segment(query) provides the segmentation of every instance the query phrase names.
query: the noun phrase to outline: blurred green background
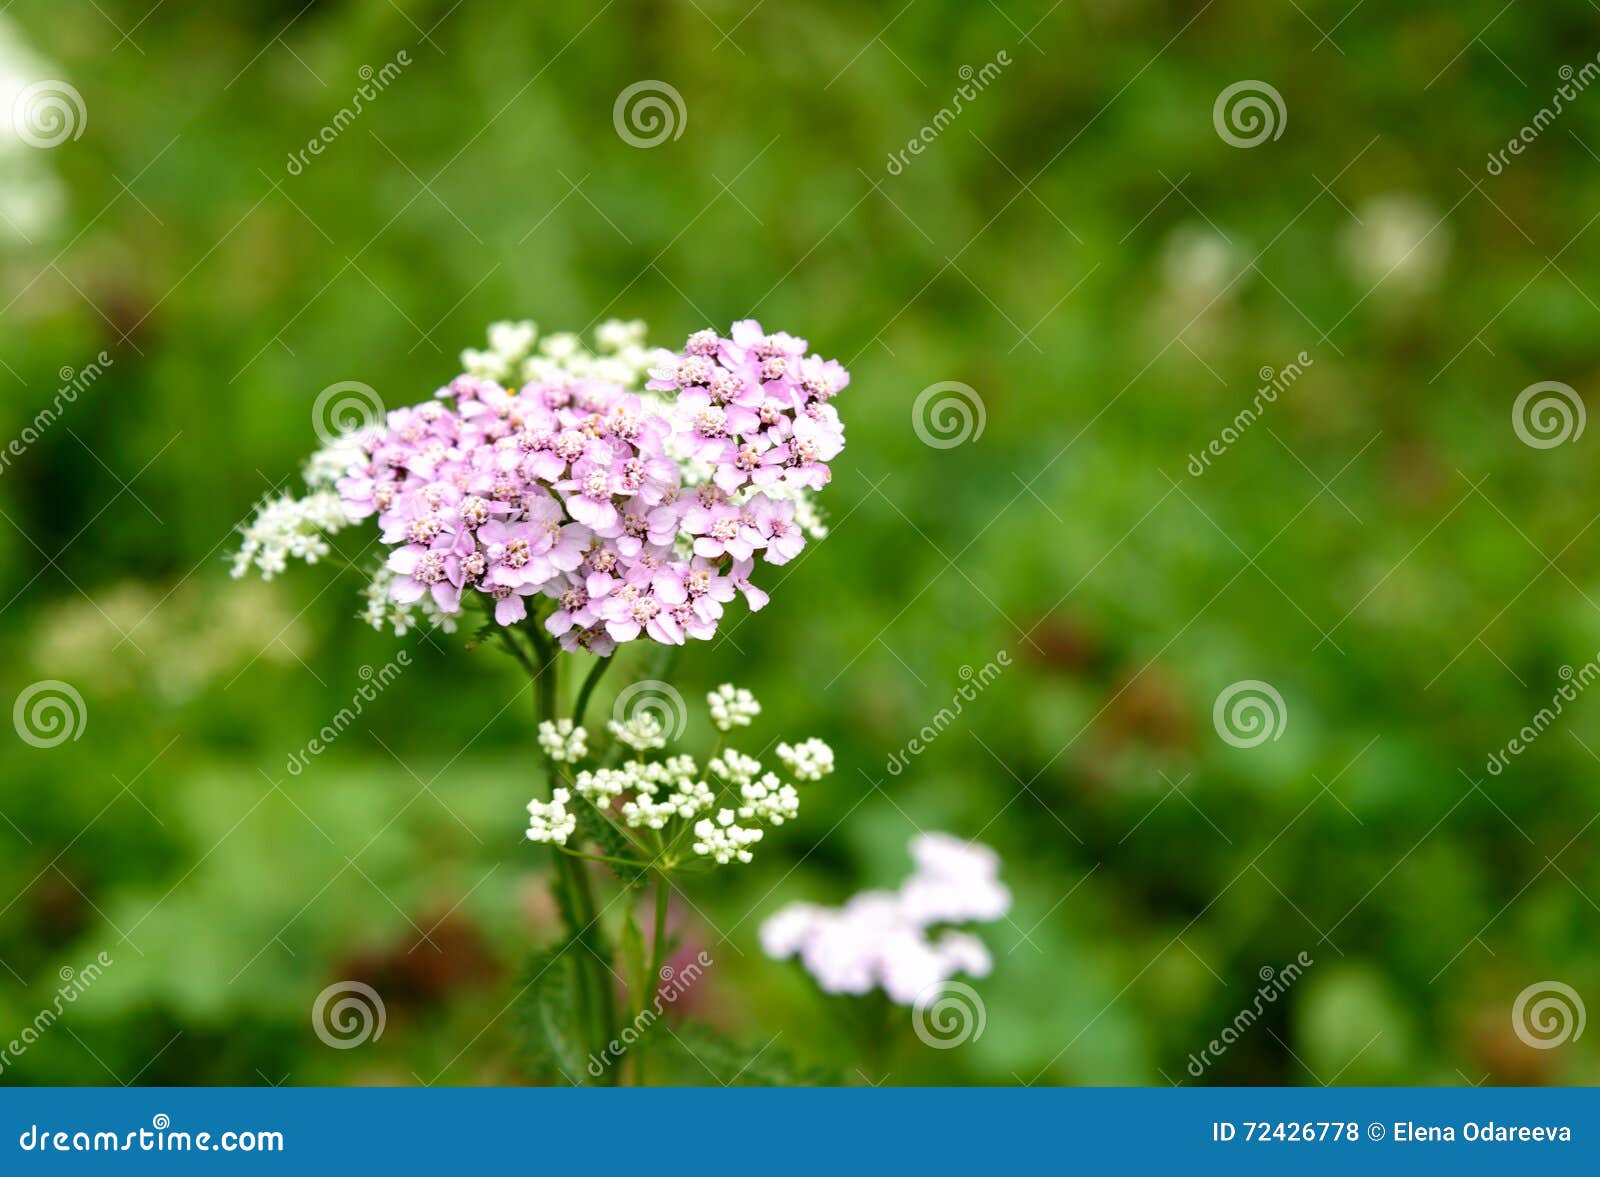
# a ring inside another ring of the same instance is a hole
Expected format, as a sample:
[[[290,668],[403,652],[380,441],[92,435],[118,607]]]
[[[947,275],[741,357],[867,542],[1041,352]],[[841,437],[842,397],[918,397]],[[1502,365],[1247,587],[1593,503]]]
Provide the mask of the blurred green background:
[[[511,1000],[521,959],[556,930],[521,808],[534,789],[530,704],[509,661],[454,637],[392,639],[361,627],[354,578],[303,568],[268,586],[227,580],[233,527],[313,449],[311,402],[327,384],[360,379],[394,406],[428,397],[493,318],[579,331],[608,316],[646,319],[658,344],[751,314],[848,363],[848,446],[825,500],[836,529],[783,578],[768,610],[680,659],[687,697],[731,678],[764,700],[763,736],[823,735],[841,765],[749,866],[708,878],[674,919],[717,963],[684,1005],[723,1030],[849,1083],[1580,1083],[1600,1080],[1597,1034],[1536,1050],[1514,1032],[1513,1002],[1538,981],[1600,997],[1599,705],[1582,695],[1498,777],[1484,765],[1600,648],[1594,432],[1542,449],[1518,440],[1511,406],[1527,385],[1561,380],[1586,398],[1600,376],[1600,93],[1579,95],[1495,176],[1485,165],[1600,48],[1591,3],[1377,5],[913,0],[881,6],[696,1],[556,6],[266,0],[209,6],[19,0],[1,15],[9,93],[40,78],[69,80],[84,99],[83,135],[48,149],[6,144],[0,437],[16,438],[102,348],[113,362],[0,476],[0,640],[8,701],[42,678],[69,681],[86,701],[82,738],[50,749],[0,742],[0,1040],[31,1022],[63,975],[107,953],[116,963],[0,1076],[0,1083],[519,1082]],[[877,1052],[795,967],[762,959],[755,929],[781,903],[897,883],[916,829],[947,830],[997,847],[1015,910],[981,932],[996,957],[980,1039],[935,1052],[909,1034]],[[386,1034],[354,1051],[324,1047],[307,1014],[324,985],[355,976],[385,994]],[[1232,682],[1267,680],[1285,700],[1281,738],[1243,749],[1218,738],[1211,708]],[[679,137],[633,148],[613,128],[614,99],[642,78],[669,82],[685,103]],[[912,402],[941,380],[970,385],[984,405],[983,433],[948,449],[918,440]],[[1212,125],[1218,94],[1252,78],[1282,94],[1281,135],[1235,148]],[[301,776],[285,763],[402,646],[415,665]],[[1006,650],[1013,667],[898,777],[884,765],[976,669]],[[1197,1079],[1189,1062],[1300,951],[1316,963]],[[1302,350],[1306,373],[1197,478],[1186,465]],[[412,62],[296,176],[287,163],[400,50]],[[1000,50],[1011,62],[896,175],[887,163]]]

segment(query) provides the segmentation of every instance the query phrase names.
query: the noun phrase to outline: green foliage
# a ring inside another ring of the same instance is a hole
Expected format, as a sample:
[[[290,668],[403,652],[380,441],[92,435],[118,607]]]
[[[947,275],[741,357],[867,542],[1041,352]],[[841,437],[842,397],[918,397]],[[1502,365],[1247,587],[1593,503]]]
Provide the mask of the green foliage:
[[[664,1041],[651,1046],[671,1069],[670,1078],[674,1085],[700,1085],[713,1083],[723,1086],[785,1086],[837,1084],[839,1076],[819,1066],[808,1067],[798,1064],[791,1053],[773,1038],[761,1044],[738,1040],[699,1022],[685,1022],[672,1027]]]
[[[524,967],[515,1000],[515,1027],[528,1077],[544,1084],[587,1085],[594,1081],[589,1069],[591,1057],[584,1033],[586,1018],[573,952],[585,951],[575,942],[532,953]]]

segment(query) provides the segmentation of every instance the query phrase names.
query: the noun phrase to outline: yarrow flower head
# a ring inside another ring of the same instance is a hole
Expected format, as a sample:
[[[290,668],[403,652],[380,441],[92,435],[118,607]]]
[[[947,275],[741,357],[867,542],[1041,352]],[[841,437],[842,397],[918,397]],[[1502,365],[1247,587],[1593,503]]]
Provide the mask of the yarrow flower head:
[[[803,902],[787,905],[766,920],[759,931],[764,952],[775,960],[796,957],[826,993],[860,995],[879,987],[897,1004],[911,1005],[956,974],[986,977],[993,967],[990,955],[980,939],[948,925],[998,919],[1010,909],[1010,893],[998,880],[998,857],[990,848],[945,834],[919,834],[910,845],[916,869],[897,891],[861,891],[838,909]]]
[[[448,618],[476,601],[502,626],[516,625],[535,612],[564,648],[609,655],[617,644],[643,638],[670,645],[713,636],[728,604],[741,594],[753,610],[768,599],[752,582],[758,563],[786,564],[822,529],[811,497],[832,478],[828,463],[844,448],[843,426],[832,400],[849,381],[838,362],[807,354],[804,341],[745,320],[727,335],[698,330],[677,353],[644,348],[642,323],[603,323],[593,352],[572,336],[539,337],[532,323],[496,323],[487,350],[463,353],[464,371],[427,402],[390,411],[381,424],[339,439],[307,466],[311,497],[269,501],[248,529],[234,568],[237,576],[253,565],[271,577],[293,556],[313,561],[329,554],[326,536],[361,520],[375,519],[388,553],[374,583],[393,605],[380,608],[370,591],[365,617],[375,625],[409,626],[413,610]],[[727,716],[744,715],[742,701],[731,698]]]

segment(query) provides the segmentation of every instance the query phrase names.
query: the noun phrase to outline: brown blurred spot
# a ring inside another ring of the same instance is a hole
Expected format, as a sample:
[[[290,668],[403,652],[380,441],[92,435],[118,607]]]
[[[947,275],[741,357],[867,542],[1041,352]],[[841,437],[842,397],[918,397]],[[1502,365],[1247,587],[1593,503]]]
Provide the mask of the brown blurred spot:
[[[1550,1056],[1555,1052],[1536,1049],[1521,1040],[1515,1032],[1506,1009],[1502,1007],[1481,1007],[1473,1015],[1470,1036],[1472,1051],[1481,1068],[1489,1072],[1489,1084],[1501,1086],[1523,1086],[1547,1084],[1553,1080],[1549,1072]],[[1473,1074],[1470,1079],[1475,1082],[1479,1076]]]
[[[1022,647],[1031,660],[1048,668],[1068,673],[1082,673],[1092,668],[1101,659],[1102,647],[1097,638],[1088,628],[1072,618],[1058,619],[1051,617],[1038,623],[1032,634],[1032,645],[1026,644]]]
[[[1183,692],[1164,671],[1152,666],[1131,679],[1119,675],[1113,685],[1112,696],[1100,725],[1102,736],[1117,749],[1130,745],[1139,745],[1167,750],[1191,748],[1193,744],[1193,715]]]
[[[355,954],[336,965],[335,974],[341,979],[362,980],[375,988],[389,1005],[421,1007],[439,1003],[457,990],[494,981],[501,971],[478,927],[459,911],[441,915],[437,911],[416,921],[421,931],[412,930],[391,946]]]

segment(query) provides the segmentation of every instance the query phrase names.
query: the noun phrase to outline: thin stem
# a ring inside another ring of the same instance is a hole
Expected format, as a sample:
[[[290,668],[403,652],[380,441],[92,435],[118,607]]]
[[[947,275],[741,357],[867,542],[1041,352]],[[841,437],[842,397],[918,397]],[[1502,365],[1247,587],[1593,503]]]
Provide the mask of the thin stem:
[[[599,1050],[616,1037],[615,997],[612,989],[603,945],[597,933],[599,919],[590,880],[573,851],[556,855],[556,880],[554,884],[570,937],[582,950],[573,957],[583,983],[579,985],[580,1003],[590,1027],[591,1043]],[[537,657],[537,664],[528,661],[507,630],[502,630],[507,645],[532,673],[539,719],[553,721],[557,713],[559,649],[534,626],[524,629]],[[559,768],[548,756],[544,757],[545,769],[552,788],[560,776]],[[614,1076],[608,1074],[607,1081],[614,1082]]]
[[[569,857],[633,869],[648,870],[651,864],[614,857],[572,850],[564,846],[552,844],[557,851]]]
[[[497,632],[508,652],[528,673],[533,680],[537,683],[543,673],[541,668],[535,666],[515,640],[510,629],[501,627]]]
[[[611,664],[612,657],[599,658],[582,683],[574,708],[573,721],[575,727],[582,725],[587,706],[594,690],[600,679]]]
[[[655,897],[654,920],[649,956],[649,966],[641,988],[639,1014],[658,997],[661,972],[665,962],[665,940],[669,893],[666,875],[657,874],[655,881]],[[647,1084],[647,1061],[646,1042],[642,1037],[636,1048],[636,1083],[641,1086]]]

